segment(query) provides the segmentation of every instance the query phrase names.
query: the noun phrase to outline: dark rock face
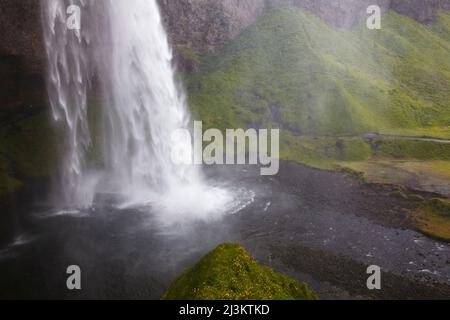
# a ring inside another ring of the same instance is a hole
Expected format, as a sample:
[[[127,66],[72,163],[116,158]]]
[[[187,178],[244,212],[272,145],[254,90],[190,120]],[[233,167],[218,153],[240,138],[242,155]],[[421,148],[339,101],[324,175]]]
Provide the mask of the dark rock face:
[[[224,43],[232,39],[269,9],[286,5],[293,5],[304,9],[318,16],[329,23],[339,27],[349,27],[367,16],[366,10],[369,5],[377,4],[384,9],[389,9],[392,0],[185,0],[181,1],[165,0],[159,0],[160,5],[166,22],[166,26],[170,34],[175,47],[179,46],[192,49],[196,52],[211,52]]]
[[[44,52],[42,38],[40,15],[40,1],[36,0],[0,0],[0,32],[1,36],[0,47],[0,55],[9,55],[25,57],[25,64],[29,71],[39,71],[42,65],[43,54]]]
[[[8,108],[15,108],[24,109],[30,106],[35,106],[45,104],[45,83],[43,73],[44,58],[45,56],[43,47],[40,16],[40,8],[39,1],[29,0],[0,0],[0,33],[1,37],[0,46],[0,68],[1,72],[0,85],[0,110]]]
[[[441,9],[450,10],[450,0],[411,0],[407,1],[403,0],[391,0],[391,8],[401,14],[408,16],[421,23],[427,24],[434,21],[438,10]]]
[[[159,0],[170,36],[175,47],[179,46],[192,49],[196,52],[208,52],[213,51],[219,46],[233,38],[270,8],[286,5],[293,5],[305,9],[321,18],[329,23],[338,27],[349,27],[367,18],[367,8],[371,5],[377,4],[384,10],[392,9],[399,13],[410,17],[422,23],[430,23],[435,20],[437,13],[439,9],[450,10],[450,0],[181,0]]]
[[[192,73],[198,71],[198,62],[193,55],[196,53],[212,52],[218,47],[237,36],[240,32],[254,22],[265,10],[265,0],[185,0],[181,1],[167,0],[158,0],[165,22],[166,28],[170,36],[171,42],[175,50],[175,58],[180,69],[185,72]]]
[[[296,6],[305,9],[331,24],[338,27],[349,27],[355,24],[356,22],[361,21],[367,17],[367,8],[371,5],[379,5],[384,10],[389,9],[391,0],[335,0],[331,1],[327,0],[269,0],[268,3],[271,6],[276,6],[288,4]]]
[[[356,23],[364,20],[367,16],[367,8],[374,4],[379,5],[384,10],[392,9],[400,13],[408,16],[422,23],[429,23],[434,20],[439,9],[450,9],[450,0],[317,0],[184,0],[180,1],[166,0],[158,0],[165,19],[166,26],[175,49],[176,59],[182,71],[195,72],[198,68],[197,63],[188,52],[204,53],[213,51],[236,36],[270,8],[286,5],[293,5],[304,9],[316,15],[329,23],[338,27],[350,27]]]
[[[432,23],[435,19],[439,9],[450,10],[450,0],[332,0],[268,0],[270,4],[277,5],[285,3],[292,4],[305,9],[334,25],[341,27],[348,27],[367,17],[366,10],[370,5],[378,5],[384,10],[391,9],[403,15],[408,16],[421,23]]]
[[[238,35],[244,29],[254,22],[265,10],[265,4],[264,0],[185,0],[181,1],[165,0],[159,0],[162,12],[166,22],[166,26],[173,42],[177,46],[194,48],[200,52],[211,52],[218,46]]]

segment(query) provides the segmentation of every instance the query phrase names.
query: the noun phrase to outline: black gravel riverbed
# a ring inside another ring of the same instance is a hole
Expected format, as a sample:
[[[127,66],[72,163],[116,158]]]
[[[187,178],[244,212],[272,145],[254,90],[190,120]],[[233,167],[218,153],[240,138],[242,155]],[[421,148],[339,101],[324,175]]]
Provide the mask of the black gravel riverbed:
[[[316,170],[292,163],[282,163],[279,175],[272,177],[261,177],[257,167],[240,167],[228,166],[204,169],[206,176],[212,181],[219,181],[228,188],[237,192],[244,190],[249,195],[241,210],[212,221],[184,223],[169,228],[160,225],[150,210],[136,209],[118,209],[103,202],[84,212],[67,212],[58,215],[46,213],[53,211],[37,201],[34,206],[8,206],[6,215],[12,228],[1,228],[16,231],[0,250],[0,298],[93,298],[158,299],[178,274],[220,243],[230,241],[242,243],[255,258],[263,264],[308,283],[322,299],[365,298],[381,299],[450,298],[450,245],[426,237],[414,230],[414,222],[408,213],[412,206],[407,201],[390,196],[391,190],[384,186],[362,185],[355,179],[335,173]],[[70,265],[80,265],[82,272],[82,291],[73,292],[66,290],[66,268]],[[382,268],[382,291],[369,291],[366,286],[367,267],[374,264]]]

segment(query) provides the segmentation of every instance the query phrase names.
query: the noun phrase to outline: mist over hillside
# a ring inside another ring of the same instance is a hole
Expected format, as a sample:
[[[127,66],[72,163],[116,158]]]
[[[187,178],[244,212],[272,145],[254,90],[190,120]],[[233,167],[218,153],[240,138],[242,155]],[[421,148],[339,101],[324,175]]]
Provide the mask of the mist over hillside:
[[[366,29],[364,22],[347,29],[336,29],[314,16],[297,8],[273,9],[225,48],[205,58],[198,75],[192,77],[188,87],[191,95],[191,103],[202,119],[211,119],[213,125],[232,126],[240,125],[245,127],[275,125],[287,130],[296,135],[346,135],[368,133],[389,133],[389,130],[431,127],[444,127],[450,125],[450,93],[447,89],[450,85],[450,43],[447,38],[450,31],[450,15],[442,11],[433,25],[424,25],[391,11],[384,14],[382,29],[375,31]]]

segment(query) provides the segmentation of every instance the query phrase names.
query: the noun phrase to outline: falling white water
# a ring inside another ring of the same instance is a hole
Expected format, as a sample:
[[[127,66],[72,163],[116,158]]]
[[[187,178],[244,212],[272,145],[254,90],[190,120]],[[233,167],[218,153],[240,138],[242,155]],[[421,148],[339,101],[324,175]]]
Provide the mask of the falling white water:
[[[203,214],[213,211],[224,210],[231,198],[226,190],[205,186],[196,167],[175,165],[171,160],[170,137],[175,130],[188,127],[189,117],[183,93],[176,84],[174,71],[172,67],[172,55],[163,26],[156,0],[111,0],[95,1],[43,0],[42,12],[49,73],[48,90],[55,120],[63,124],[67,147],[62,177],[65,206],[86,207],[91,205],[96,193],[108,193],[126,196],[128,205],[149,204],[178,214],[191,209]],[[93,86],[91,82],[93,77],[103,93],[101,115],[93,128],[89,117],[90,113],[100,113],[97,108],[88,104],[88,95]],[[66,25],[67,7],[74,4],[81,8],[81,31],[69,30]],[[96,140],[100,140],[101,159],[90,160],[90,156]]]
[[[92,143],[87,120],[87,90],[90,77],[86,46],[82,43],[79,32],[74,32],[66,27],[66,10],[69,3],[62,1],[43,0],[42,7],[43,25],[45,45],[48,59],[48,88],[49,98],[55,120],[63,123],[66,134],[64,168],[62,173],[63,189],[62,196],[66,197],[65,202],[77,203],[93,201],[81,195],[81,190],[86,190],[82,185],[86,167],[85,154]]]

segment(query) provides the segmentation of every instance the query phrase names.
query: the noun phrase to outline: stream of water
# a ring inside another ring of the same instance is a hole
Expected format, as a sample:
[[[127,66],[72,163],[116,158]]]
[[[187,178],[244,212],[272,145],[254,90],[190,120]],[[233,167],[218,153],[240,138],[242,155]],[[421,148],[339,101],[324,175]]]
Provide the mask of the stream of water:
[[[45,44],[48,58],[48,91],[55,121],[62,127],[64,146],[62,153],[64,158],[56,196],[65,213],[92,206],[96,198],[112,195],[123,200],[120,206],[154,206],[165,215],[164,219],[173,220],[188,216],[210,218],[235,209],[240,206],[228,191],[205,183],[198,168],[193,165],[177,165],[172,161],[171,137],[174,132],[188,127],[190,117],[182,88],[177,84],[172,63],[172,54],[156,0],[111,1],[88,1],[43,0],[42,12]],[[80,30],[69,29],[66,24],[66,8],[74,4],[80,7]],[[101,92],[100,106],[90,102],[90,96],[94,87]],[[192,148],[191,141],[182,139],[176,143],[185,143],[184,149]]]

